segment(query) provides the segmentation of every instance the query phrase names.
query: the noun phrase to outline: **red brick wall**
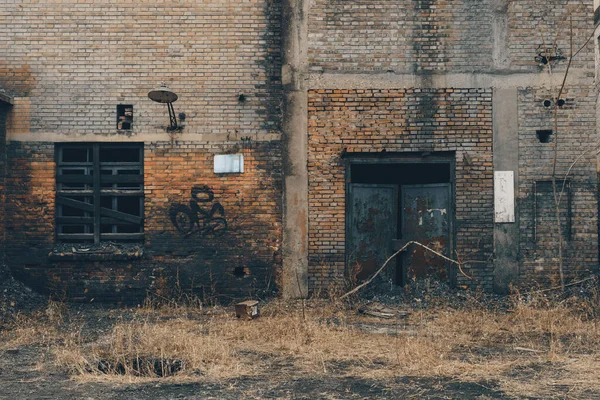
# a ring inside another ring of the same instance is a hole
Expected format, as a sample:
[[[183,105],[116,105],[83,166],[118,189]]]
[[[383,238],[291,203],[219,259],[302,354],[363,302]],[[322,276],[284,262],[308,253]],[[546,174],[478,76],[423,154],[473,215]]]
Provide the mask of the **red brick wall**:
[[[311,290],[323,289],[344,275],[345,242],[345,164],[341,156],[343,152],[398,152],[402,153],[452,151],[456,154],[455,176],[456,180],[456,251],[475,262],[466,264],[464,270],[475,277],[476,281],[469,281],[459,274],[457,283],[479,285],[491,289],[492,271],[491,260],[493,237],[492,106],[492,94],[490,89],[442,89],[360,90],[313,90],[309,92],[309,277]],[[466,153],[471,162],[465,161]]]
[[[9,265],[14,272],[38,288],[73,299],[119,300],[128,302],[139,301],[150,290],[165,293],[176,288],[194,292],[206,298],[218,295],[224,299],[274,291],[281,260],[281,171],[279,142],[252,142],[247,149],[234,142],[207,144],[176,141],[148,143],[145,147],[144,177],[145,199],[144,243],[138,254],[108,254],[95,258],[54,252],[54,211],[55,177],[54,144],[11,142],[9,146],[9,165],[7,214],[12,216],[7,220],[7,251]],[[220,202],[225,212],[228,228],[220,237],[195,231],[187,236],[179,232],[170,220],[169,210],[177,202],[188,206],[194,185],[207,185],[214,194],[214,202]],[[244,154],[246,171],[242,174],[217,175],[213,173],[213,155],[233,152]]]
[[[281,266],[281,172],[280,149],[278,142],[253,143],[251,149],[243,149],[236,145],[221,143],[204,144],[189,142],[176,142],[173,146],[168,142],[146,144],[145,182],[146,188],[145,222],[146,246],[154,257],[172,268],[180,268],[179,277],[186,280],[182,285],[198,284],[213,285],[216,291],[226,294],[247,294],[255,288],[263,290],[269,286],[275,288],[275,271]],[[227,223],[227,231],[221,236],[196,232],[186,236],[175,229],[169,215],[169,210],[176,204],[189,206],[192,186],[205,185],[215,194],[213,202],[202,203],[201,207],[209,210],[215,201],[222,205]],[[241,174],[213,174],[213,155],[231,152],[243,154],[245,172]],[[250,274],[240,279],[234,276],[235,267],[247,268]]]

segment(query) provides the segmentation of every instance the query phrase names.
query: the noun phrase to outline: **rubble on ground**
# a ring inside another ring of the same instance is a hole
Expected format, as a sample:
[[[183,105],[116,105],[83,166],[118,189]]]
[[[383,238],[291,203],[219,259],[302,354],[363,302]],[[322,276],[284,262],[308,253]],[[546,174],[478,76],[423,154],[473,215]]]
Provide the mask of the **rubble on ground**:
[[[34,291],[18,280],[14,279],[6,266],[0,264],[0,330],[4,324],[11,321],[14,316],[18,314],[28,314],[41,308],[47,304],[47,298]]]

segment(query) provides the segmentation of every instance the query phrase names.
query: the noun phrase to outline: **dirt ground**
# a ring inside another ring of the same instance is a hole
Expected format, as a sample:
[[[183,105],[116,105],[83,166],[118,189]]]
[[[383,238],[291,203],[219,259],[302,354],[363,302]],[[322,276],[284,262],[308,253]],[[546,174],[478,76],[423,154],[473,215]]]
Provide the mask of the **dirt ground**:
[[[520,298],[518,302],[451,292],[441,294],[429,291],[407,297],[375,298],[350,305],[321,301],[287,303],[277,300],[260,304],[262,316],[252,321],[236,320],[232,307],[180,306],[124,308],[50,302],[39,311],[28,316],[16,315],[0,329],[0,399],[312,399],[600,399],[600,343],[597,310],[586,308],[591,299],[588,294],[563,298],[555,304],[547,299]],[[98,370],[98,357],[111,357],[128,349],[127,336],[133,342],[148,343],[146,348],[138,347],[135,354],[156,350],[165,359],[180,358],[188,368],[164,377]],[[197,347],[209,347],[195,359],[186,355]],[[192,343],[178,342],[189,334]],[[162,349],[162,342],[174,342]]]

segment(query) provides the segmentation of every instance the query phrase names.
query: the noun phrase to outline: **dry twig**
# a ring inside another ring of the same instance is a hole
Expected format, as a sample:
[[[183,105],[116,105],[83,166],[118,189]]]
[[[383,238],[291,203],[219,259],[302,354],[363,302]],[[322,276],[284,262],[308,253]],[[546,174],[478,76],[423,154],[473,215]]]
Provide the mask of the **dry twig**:
[[[474,278],[466,274],[462,269],[461,262],[450,258],[436,251],[421,243],[414,241],[409,241],[385,261],[383,265],[369,278],[364,282],[358,286],[341,296],[340,300],[345,298],[355,293],[359,290],[366,286],[371,282],[382,272],[389,262],[393,259],[399,254],[407,249],[411,244],[417,245],[445,260],[450,262],[458,266],[460,273],[472,281]]]

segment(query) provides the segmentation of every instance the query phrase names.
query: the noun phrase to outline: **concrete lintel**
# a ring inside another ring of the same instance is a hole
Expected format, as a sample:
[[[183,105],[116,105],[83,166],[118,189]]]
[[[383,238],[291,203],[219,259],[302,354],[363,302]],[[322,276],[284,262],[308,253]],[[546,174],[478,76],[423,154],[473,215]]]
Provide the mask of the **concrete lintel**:
[[[116,134],[112,135],[98,134],[63,134],[56,132],[9,132],[7,134],[7,141],[12,142],[71,142],[76,141],[99,142],[166,142],[171,141],[171,137],[166,133],[143,133],[131,135]],[[234,135],[230,135],[218,133],[212,134],[181,133],[176,135],[175,141],[198,142],[204,143],[208,142],[225,143],[240,143],[241,137],[249,135],[241,133]],[[276,141],[281,140],[281,133],[262,133],[250,136],[254,143]]]
[[[557,87],[562,81],[565,74],[558,72],[551,75],[545,72],[528,73],[504,71],[501,70],[495,73],[457,73],[435,74],[405,74],[387,73],[375,74],[371,73],[357,74],[333,73],[313,73],[309,75],[309,89],[392,89],[415,88],[496,88],[501,89],[506,88],[531,87]],[[594,77],[594,70],[571,68],[569,74],[569,84],[582,84],[589,85]]]
[[[5,103],[11,105],[15,104],[14,103],[13,97],[12,97],[5,93],[1,92],[0,93],[0,103]]]

